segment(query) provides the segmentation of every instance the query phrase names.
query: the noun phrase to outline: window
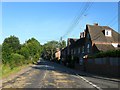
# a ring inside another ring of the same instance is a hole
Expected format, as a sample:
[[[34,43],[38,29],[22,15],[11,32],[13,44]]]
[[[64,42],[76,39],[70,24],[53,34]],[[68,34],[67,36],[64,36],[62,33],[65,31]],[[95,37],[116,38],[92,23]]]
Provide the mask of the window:
[[[87,51],[89,54],[90,50],[90,45],[88,43],[87,47]]]
[[[74,55],[76,52],[74,48],[74,50]]]
[[[74,54],[74,52],[72,48],[71,50],[71,54]]]
[[[106,35],[108,35],[108,31],[106,31]]]
[[[83,65],[83,58],[80,58],[79,60],[79,64],[82,65]]]
[[[82,52],[81,51],[81,48],[78,48],[78,53]]]
[[[77,51],[75,50],[77,49],[74,49],[74,53],[75,55]]]
[[[69,54],[69,48],[67,53]]]
[[[112,31],[110,30],[105,30],[105,36],[111,37],[112,35]]]
[[[71,55],[72,53],[72,48],[71,50]]]
[[[84,45],[82,48],[82,53],[84,53]]]
[[[76,47],[76,54],[78,54],[78,49]]]

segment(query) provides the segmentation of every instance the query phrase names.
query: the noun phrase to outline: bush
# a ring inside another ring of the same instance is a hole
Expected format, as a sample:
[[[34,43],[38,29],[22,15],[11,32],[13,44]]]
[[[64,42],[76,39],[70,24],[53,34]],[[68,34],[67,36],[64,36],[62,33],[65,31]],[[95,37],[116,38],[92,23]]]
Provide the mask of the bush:
[[[12,53],[10,56],[10,61],[9,62],[11,69],[12,69],[17,66],[22,66],[20,65],[24,64],[25,60],[24,56],[21,55],[16,53]]]
[[[94,59],[95,57],[96,56],[88,55],[89,60],[90,59]]]
[[[90,59],[93,58],[91,59],[96,58],[111,57],[120,57],[120,50],[112,50],[114,51],[110,51],[102,52],[102,51],[94,55],[88,55],[88,58]]]
[[[25,57],[25,59],[28,59],[30,55],[29,52],[28,48],[26,47],[28,46],[22,46],[19,52],[19,53]]]
[[[120,57],[120,50],[114,50],[112,51],[100,52],[95,55],[96,58],[109,57]]]

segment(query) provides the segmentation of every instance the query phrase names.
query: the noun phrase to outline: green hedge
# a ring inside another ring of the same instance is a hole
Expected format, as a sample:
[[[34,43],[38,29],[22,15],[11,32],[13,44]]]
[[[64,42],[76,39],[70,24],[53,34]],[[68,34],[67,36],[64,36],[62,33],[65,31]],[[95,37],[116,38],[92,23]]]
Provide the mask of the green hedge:
[[[87,57],[90,58],[97,58],[110,57],[120,57],[120,50],[111,50],[113,51],[100,52],[92,56],[91,55]]]
[[[98,58],[103,57],[120,57],[120,50],[112,50],[114,51],[109,51],[97,53],[97,54],[94,56]]]

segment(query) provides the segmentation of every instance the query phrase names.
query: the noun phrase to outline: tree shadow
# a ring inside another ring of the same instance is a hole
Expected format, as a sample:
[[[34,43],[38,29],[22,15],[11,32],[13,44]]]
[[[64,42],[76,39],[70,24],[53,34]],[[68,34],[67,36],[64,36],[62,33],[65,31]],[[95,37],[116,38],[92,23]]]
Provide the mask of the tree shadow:
[[[76,69],[69,68],[63,65],[53,62],[49,61],[43,61],[45,60],[42,61],[37,63],[36,66],[30,66],[34,69],[42,70],[53,71],[60,73],[72,75],[81,76],[90,77],[98,79],[107,80],[116,82],[120,82],[120,81],[117,77],[116,79],[118,80],[109,79],[108,80],[106,76],[105,76],[93,74],[82,71],[74,70]]]
[[[51,71],[55,71],[59,73],[69,74],[72,75],[76,75],[76,72],[72,69],[57,63],[49,61],[40,61],[42,62],[38,62],[35,66],[30,66],[34,69],[43,70]]]

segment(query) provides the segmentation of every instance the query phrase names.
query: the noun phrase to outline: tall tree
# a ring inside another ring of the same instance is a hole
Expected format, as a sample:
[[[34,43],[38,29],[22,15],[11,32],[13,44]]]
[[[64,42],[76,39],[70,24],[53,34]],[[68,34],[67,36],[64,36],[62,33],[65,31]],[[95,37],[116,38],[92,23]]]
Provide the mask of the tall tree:
[[[59,42],[59,48],[61,49],[66,47],[66,41],[65,40],[61,40],[63,41]]]
[[[1,63],[2,60],[2,45],[0,45],[0,65],[2,62]]]
[[[35,38],[32,38],[27,41],[26,42],[23,49],[29,50],[23,53],[25,54],[26,52],[26,57],[27,59],[27,55],[29,51],[29,57],[31,60],[36,59],[36,60],[40,57],[41,53],[41,48],[42,48],[40,44]]]
[[[22,45],[20,51],[18,52],[26,58],[24,59],[29,59],[30,54],[27,46],[26,45]]]
[[[65,47],[66,46],[66,42],[64,41],[60,42],[56,41],[50,41],[46,43],[43,45],[43,54],[45,55],[42,55],[48,59],[53,59],[54,55],[55,51],[56,53],[56,48],[60,48],[61,49]]]
[[[13,53],[17,53],[20,49],[20,45],[21,47],[18,37],[12,36],[9,37],[4,39],[6,40],[3,41],[2,47],[2,51],[3,63],[7,62],[7,60],[10,60],[10,54]]]

